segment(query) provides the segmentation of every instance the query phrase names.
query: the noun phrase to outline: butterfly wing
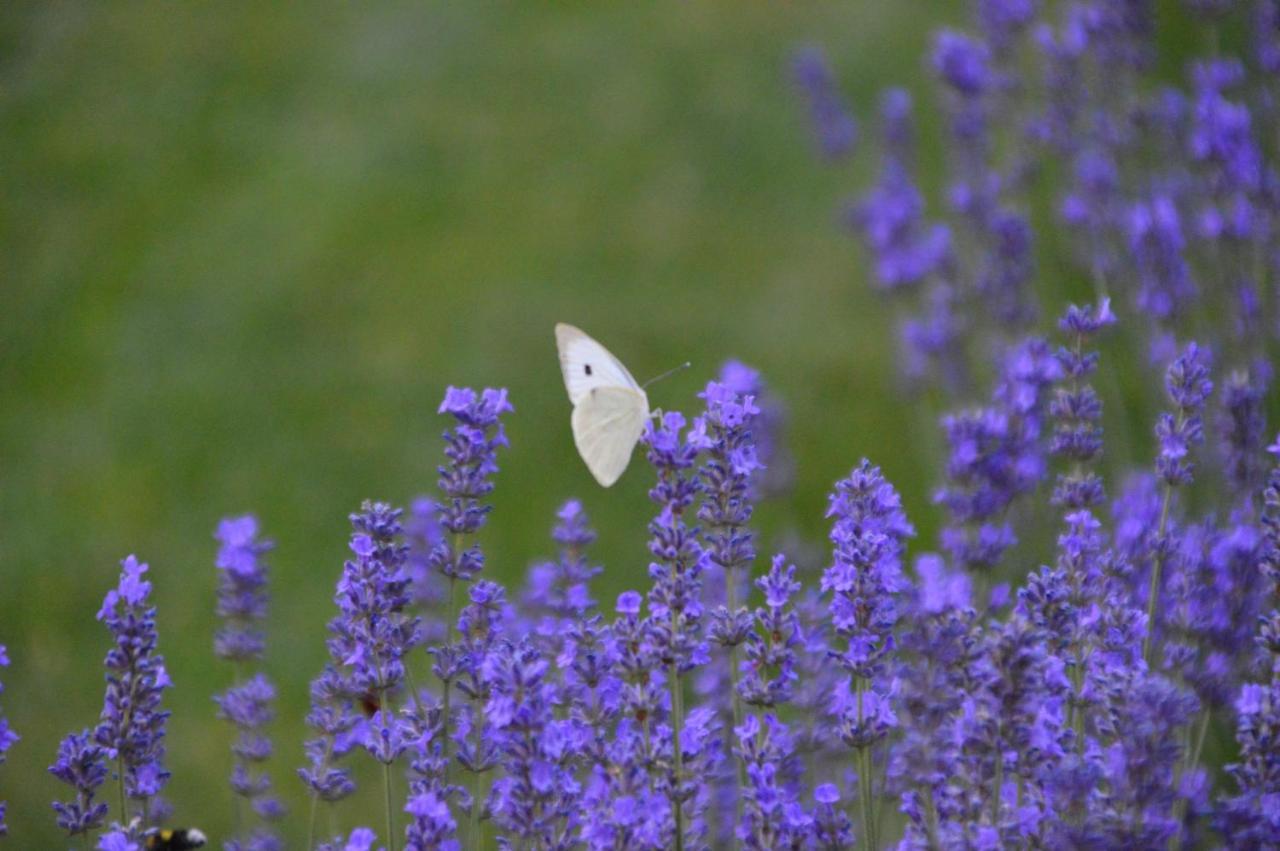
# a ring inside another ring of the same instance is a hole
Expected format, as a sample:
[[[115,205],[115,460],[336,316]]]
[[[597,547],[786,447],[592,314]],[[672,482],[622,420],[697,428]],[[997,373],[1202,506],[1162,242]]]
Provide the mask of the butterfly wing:
[[[623,364],[602,345],[576,327],[560,322],[555,329],[556,340],[566,389],[572,403],[576,406],[595,388],[625,388],[643,394],[642,390]]]
[[[634,448],[642,433],[649,414],[648,401],[642,390],[625,387],[606,387],[594,387],[574,406],[571,423],[576,447],[591,472],[601,486],[608,487],[617,481],[628,465]]]

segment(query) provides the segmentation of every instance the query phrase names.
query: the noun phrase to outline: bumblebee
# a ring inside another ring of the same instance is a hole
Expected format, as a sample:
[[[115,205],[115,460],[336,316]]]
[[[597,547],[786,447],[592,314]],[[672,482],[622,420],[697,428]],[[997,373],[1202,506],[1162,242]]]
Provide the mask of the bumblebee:
[[[187,851],[205,846],[207,838],[203,832],[194,828],[186,829],[161,829],[147,836],[144,845],[146,851]]]

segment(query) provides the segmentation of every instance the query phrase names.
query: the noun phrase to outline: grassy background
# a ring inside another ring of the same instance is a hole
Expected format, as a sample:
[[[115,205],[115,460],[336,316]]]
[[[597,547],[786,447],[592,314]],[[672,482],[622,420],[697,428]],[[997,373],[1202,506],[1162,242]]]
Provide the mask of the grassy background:
[[[861,166],[830,171],[816,161],[804,114],[791,89],[786,60],[797,43],[819,41],[830,51],[847,94],[864,116],[883,85],[905,81],[928,106],[931,91],[922,60],[930,30],[959,13],[943,0],[910,3],[390,4],[287,9],[273,4],[6,4],[0,12],[0,469],[0,640],[11,647],[3,706],[23,738],[0,775],[15,847],[56,847],[48,801],[64,791],[45,771],[64,732],[96,721],[106,632],[92,618],[127,552],[151,563],[164,650],[173,678],[169,792],[180,823],[199,823],[217,838],[230,823],[228,738],[209,702],[230,675],[210,654],[215,577],[211,531],[222,514],[254,510],[277,543],[268,670],[282,688],[275,777],[300,825],[306,807],[298,779],[307,682],[324,661],[323,631],[348,532],[345,516],[367,496],[399,501],[433,489],[442,421],[433,413],[446,383],[507,386],[517,408],[484,542],[494,576],[512,583],[544,552],[555,506],[570,494],[582,497],[600,533],[601,598],[642,583],[649,474],[640,464],[609,492],[596,487],[573,450],[551,331],[556,320],[574,321],[607,343],[642,379],[689,358],[696,368],[652,389],[655,406],[689,409],[698,386],[730,355],[759,367],[788,406],[799,477],[793,502],[764,508],[759,523],[770,535],[792,527],[819,539],[825,490],[864,454],[886,467],[927,541],[937,520],[928,502],[938,451],[932,415],[897,396],[887,310],[869,293],[860,254],[832,223]],[[341,810],[348,823],[378,823],[379,809],[363,795]]]

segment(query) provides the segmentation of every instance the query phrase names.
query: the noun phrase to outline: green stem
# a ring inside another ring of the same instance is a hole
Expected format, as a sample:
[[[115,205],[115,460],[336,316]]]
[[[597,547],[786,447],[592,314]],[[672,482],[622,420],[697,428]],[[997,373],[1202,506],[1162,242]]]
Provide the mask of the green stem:
[[[670,668],[670,682],[672,706],[672,742],[675,777],[673,787],[674,798],[673,803],[675,818],[675,846],[678,851],[684,851],[684,827],[683,806],[680,797],[683,774],[683,757],[681,741],[681,732],[683,721],[683,701],[678,674],[678,661],[672,661]]]
[[[119,756],[117,760],[118,786],[121,820],[121,825],[127,825],[130,821],[127,804],[125,777],[125,771],[123,757]]]
[[[469,847],[476,848],[481,847],[479,817],[481,805],[480,789],[481,785],[481,773],[477,770],[473,775],[471,790],[472,803],[469,815]]]
[[[307,847],[308,851],[315,846],[314,840],[315,836],[315,825],[319,799],[319,795],[313,790],[311,797],[311,801],[310,812],[308,822],[308,840]],[[326,744],[326,750],[321,765],[321,769],[327,771],[329,761],[332,755],[333,745],[333,741],[331,737]]]
[[[451,681],[445,680],[443,684],[441,724],[441,756],[443,763],[443,780],[447,787],[450,771],[449,744],[449,725],[451,717]],[[454,625],[456,576],[450,576],[446,612],[446,636],[444,644],[447,648],[452,642]],[[453,537],[453,561],[457,561],[457,548],[460,536],[456,534]]]
[[[312,793],[311,798],[310,810],[308,822],[308,838],[306,847],[307,851],[311,851],[315,846],[314,837],[314,832],[319,798],[318,794]]]
[[[743,724],[743,711],[738,689],[737,645],[729,646],[729,673],[731,693],[732,718],[735,729]],[[731,615],[736,613],[738,607],[737,594],[737,583],[733,568],[726,571],[726,588],[728,607]],[[737,769],[737,781],[740,790],[745,784],[744,766],[739,762]],[[736,808],[740,808],[740,795]]]
[[[1004,775],[1003,756],[999,749],[997,749],[995,768],[995,779],[992,798],[993,820],[993,824],[998,832],[1000,827],[1002,800],[1002,791]]]
[[[864,747],[858,750],[857,763],[860,808],[863,825],[862,834],[864,848],[868,851],[877,847],[874,838],[875,826],[872,814],[870,763],[868,749]],[[855,681],[855,689],[857,705],[857,716],[859,728],[861,728],[864,720],[864,693],[867,685],[861,677]]]
[[[392,780],[390,763],[383,762],[384,786],[385,821],[386,829],[386,840],[389,851],[395,851],[396,847],[393,819],[392,796]]]
[[[1160,582],[1162,563],[1163,541],[1166,530],[1172,494],[1172,486],[1166,482],[1162,503],[1157,534],[1157,549],[1153,558],[1149,588],[1149,597],[1147,609],[1147,630],[1143,644],[1143,656],[1149,668],[1153,667],[1152,653],[1154,648],[1152,639],[1155,631],[1155,614]],[[1183,415],[1179,414],[1176,428],[1181,428]]]
[[[924,793],[925,815],[927,846],[932,851],[940,848],[938,837],[938,816],[931,788],[925,788]]]
[[[1211,708],[1206,708],[1201,720],[1194,749],[1191,754],[1191,759],[1189,765],[1189,770],[1194,771],[1198,768],[1200,761],[1202,751],[1210,721],[1211,713]]]

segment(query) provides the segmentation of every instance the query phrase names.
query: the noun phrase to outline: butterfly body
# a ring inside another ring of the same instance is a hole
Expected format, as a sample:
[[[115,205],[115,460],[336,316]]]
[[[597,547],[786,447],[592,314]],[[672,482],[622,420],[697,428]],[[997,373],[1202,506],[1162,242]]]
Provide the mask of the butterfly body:
[[[574,326],[559,322],[555,331],[563,377],[570,400],[574,407],[571,423],[576,448],[596,480],[605,488],[614,484],[628,466],[633,449],[643,433],[649,414],[648,397],[623,364],[602,345]]]

